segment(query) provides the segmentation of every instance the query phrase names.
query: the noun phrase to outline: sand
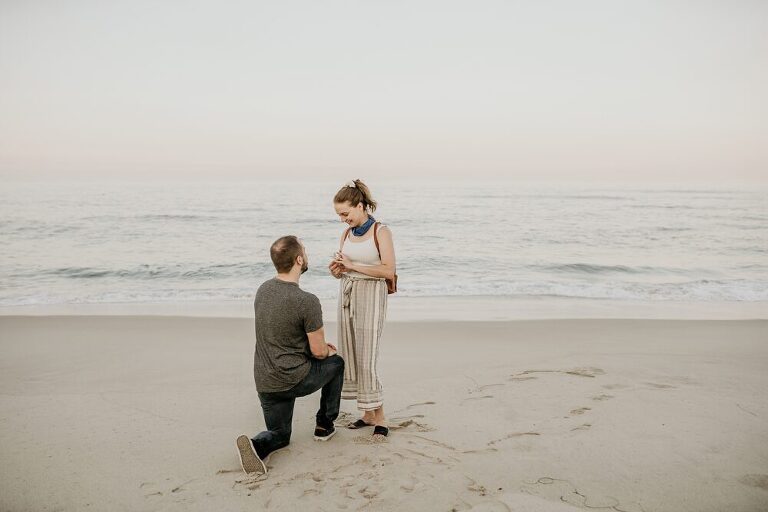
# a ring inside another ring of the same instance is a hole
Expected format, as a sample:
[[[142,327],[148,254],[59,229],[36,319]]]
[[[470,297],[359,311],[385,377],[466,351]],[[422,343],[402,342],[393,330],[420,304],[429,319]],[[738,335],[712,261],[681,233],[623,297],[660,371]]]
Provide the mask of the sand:
[[[252,377],[253,326],[249,319],[217,318],[74,316],[26,317],[3,316],[0,321],[0,510],[384,510],[563,511],[580,509],[635,512],[666,511],[768,511],[768,321],[562,320],[495,322],[389,322],[381,352],[386,409],[393,429],[387,443],[371,444],[367,432],[343,429],[326,444],[311,440],[317,395],[298,400],[291,446],[270,456],[266,479],[247,478],[240,469],[234,441],[241,432],[252,436],[264,427]],[[342,423],[357,417],[353,403],[343,402]],[[329,339],[335,339],[335,325],[327,325]]]

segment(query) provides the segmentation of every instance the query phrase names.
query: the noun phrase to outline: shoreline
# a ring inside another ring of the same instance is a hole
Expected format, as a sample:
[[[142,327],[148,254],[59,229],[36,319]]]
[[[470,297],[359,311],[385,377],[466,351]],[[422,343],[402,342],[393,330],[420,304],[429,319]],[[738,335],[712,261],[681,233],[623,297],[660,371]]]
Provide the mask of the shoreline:
[[[388,305],[388,322],[449,321],[495,321],[581,319],[718,320],[755,320],[768,319],[768,301],[738,302],[688,302],[668,301],[650,302],[546,297],[524,298],[477,296],[473,297],[440,296],[430,297],[405,297],[391,296]],[[97,303],[47,304],[12,306],[0,306],[0,318],[11,316],[145,316],[223,318],[252,318],[252,299],[247,300],[144,303]],[[337,299],[321,299],[325,322],[336,321]]]

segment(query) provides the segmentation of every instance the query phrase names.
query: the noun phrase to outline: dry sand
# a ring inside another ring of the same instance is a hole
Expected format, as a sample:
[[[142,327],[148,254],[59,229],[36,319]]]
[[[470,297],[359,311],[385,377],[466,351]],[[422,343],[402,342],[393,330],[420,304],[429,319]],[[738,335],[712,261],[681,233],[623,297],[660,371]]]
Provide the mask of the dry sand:
[[[270,472],[265,479],[247,479],[240,469],[234,442],[239,433],[256,434],[264,425],[252,378],[253,329],[251,320],[165,317],[0,317],[0,511],[45,510],[246,510],[561,511],[581,509],[634,512],[669,511],[768,511],[768,321],[568,320],[433,323],[393,322],[387,325],[380,359],[392,432],[386,444],[370,444],[365,432],[343,429],[327,444],[312,441],[313,415],[319,399],[316,395],[297,401],[292,445],[269,458]],[[344,402],[343,422],[357,416],[352,403]],[[334,340],[335,326],[328,325],[329,339]]]

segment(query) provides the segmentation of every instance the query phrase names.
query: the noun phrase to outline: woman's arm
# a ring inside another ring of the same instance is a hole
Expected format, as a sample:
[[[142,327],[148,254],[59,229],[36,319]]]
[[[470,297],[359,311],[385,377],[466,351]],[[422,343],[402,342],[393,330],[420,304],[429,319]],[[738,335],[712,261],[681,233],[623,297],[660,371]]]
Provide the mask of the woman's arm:
[[[377,232],[381,262],[381,265],[367,266],[355,264],[344,254],[341,260],[337,260],[345,266],[347,270],[352,270],[372,277],[393,279],[395,274],[396,262],[392,234],[388,227],[382,226]]]

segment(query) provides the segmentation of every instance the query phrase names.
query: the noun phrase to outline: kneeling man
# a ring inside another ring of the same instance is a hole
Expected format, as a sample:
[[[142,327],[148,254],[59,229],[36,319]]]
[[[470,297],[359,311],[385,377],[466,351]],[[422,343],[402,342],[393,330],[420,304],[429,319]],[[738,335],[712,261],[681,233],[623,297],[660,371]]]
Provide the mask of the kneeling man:
[[[272,243],[270,254],[278,275],[263,283],[258,290],[254,301],[256,339],[254,361],[254,377],[267,429],[252,438],[245,435],[239,436],[236,442],[242,466],[246,473],[266,473],[267,469],[264,461],[269,454],[289,444],[292,430],[292,421],[295,399],[322,389],[319,409],[316,416],[315,440],[326,441],[335,434],[334,420],[338,417],[343,379],[344,362],[333,345],[325,342],[321,306],[317,296],[299,289],[300,276],[309,268],[304,245],[294,236],[285,236]]]

